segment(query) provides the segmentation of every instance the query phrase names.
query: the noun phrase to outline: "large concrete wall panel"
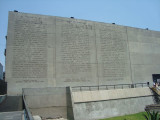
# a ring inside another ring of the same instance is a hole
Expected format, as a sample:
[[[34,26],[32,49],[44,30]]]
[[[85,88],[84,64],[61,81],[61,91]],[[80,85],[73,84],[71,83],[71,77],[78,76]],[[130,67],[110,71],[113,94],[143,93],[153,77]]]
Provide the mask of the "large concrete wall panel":
[[[54,87],[74,86],[111,84],[143,82],[152,82],[151,75],[160,72],[160,67],[154,67],[160,65],[159,59],[160,57],[160,32],[145,30],[110,24],[82,20],[50,16],[38,15],[15,12],[9,12],[8,30],[7,39],[6,71],[6,80],[8,83],[8,95],[20,95],[22,92],[22,88]],[[140,71],[136,68],[139,64],[144,70]],[[138,71],[142,77],[137,77]],[[150,74],[145,75],[146,70]]]
[[[158,71],[160,71],[160,66],[159,68],[160,63],[159,58],[160,60],[160,52],[159,54],[160,48],[160,32],[155,31],[145,30],[133,28],[127,27],[128,39],[129,43],[130,57],[131,65],[132,77],[133,83],[141,82],[145,82],[149,81],[149,82],[153,81],[152,78],[152,74],[160,74]]]
[[[99,84],[114,84],[127,83],[131,83],[131,78],[130,65],[129,54],[128,43],[126,27],[122,26],[115,25],[102,23],[95,23],[96,29],[96,46],[97,52],[98,70]]]
[[[8,94],[14,95],[17,94],[21,94],[22,88],[34,87],[54,86],[54,85],[55,77],[54,79],[55,69],[54,71],[55,65],[53,59],[55,56],[54,51],[55,47],[54,39],[50,39],[55,36],[54,19],[54,18],[39,15],[25,14],[9,12],[9,19],[7,43],[6,67],[6,80],[8,83]]]
[[[56,82],[57,86],[70,86],[89,85],[93,85],[98,84],[97,79],[97,70],[95,42],[95,28],[93,22],[67,18],[66,19],[62,18],[56,17],[56,31],[57,29],[56,36]]]

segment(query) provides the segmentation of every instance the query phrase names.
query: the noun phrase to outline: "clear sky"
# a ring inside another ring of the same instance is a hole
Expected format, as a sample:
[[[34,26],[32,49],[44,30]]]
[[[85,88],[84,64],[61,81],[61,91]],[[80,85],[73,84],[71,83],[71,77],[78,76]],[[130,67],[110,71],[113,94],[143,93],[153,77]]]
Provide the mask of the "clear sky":
[[[82,19],[101,22],[111,23],[115,23],[119,25],[129,26],[134,27],[141,28],[143,29],[148,28],[151,30],[160,31],[160,0],[0,0],[0,61],[5,67],[5,63],[4,50],[6,46],[6,42],[5,37],[7,35],[8,15],[8,11],[18,10],[20,12],[30,13],[37,14],[49,15],[53,16],[70,17],[72,16],[78,19]]]

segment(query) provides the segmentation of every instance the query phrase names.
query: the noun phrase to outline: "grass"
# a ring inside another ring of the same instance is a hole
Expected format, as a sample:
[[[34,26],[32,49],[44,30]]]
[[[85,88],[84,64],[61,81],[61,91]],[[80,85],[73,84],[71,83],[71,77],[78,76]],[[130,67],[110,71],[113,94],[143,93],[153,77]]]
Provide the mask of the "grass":
[[[144,114],[148,114],[145,112],[139,112],[141,113],[127,115],[123,116],[120,116],[111,118],[101,119],[102,120],[146,120],[144,116],[142,115]]]

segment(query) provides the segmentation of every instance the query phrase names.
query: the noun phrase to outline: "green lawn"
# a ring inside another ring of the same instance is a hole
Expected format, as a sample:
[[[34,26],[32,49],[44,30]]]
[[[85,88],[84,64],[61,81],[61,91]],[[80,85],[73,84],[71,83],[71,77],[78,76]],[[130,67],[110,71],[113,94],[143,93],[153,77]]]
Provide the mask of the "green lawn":
[[[143,115],[144,114],[146,114],[146,112],[140,112],[140,113],[128,115],[116,117],[111,118],[101,119],[102,120],[146,120]]]

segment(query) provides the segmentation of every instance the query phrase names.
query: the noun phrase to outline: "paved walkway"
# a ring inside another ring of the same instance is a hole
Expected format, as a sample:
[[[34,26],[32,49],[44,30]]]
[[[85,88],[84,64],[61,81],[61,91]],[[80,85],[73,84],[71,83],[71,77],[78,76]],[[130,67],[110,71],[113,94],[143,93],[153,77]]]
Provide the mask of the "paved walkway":
[[[23,109],[22,104],[22,96],[7,96],[5,100],[0,104],[0,112],[7,112],[18,111],[22,111],[23,110],[22,107]]]
[[[16,111],[14,112],[0,112],[0,120],[22,120],[23,111]]]

